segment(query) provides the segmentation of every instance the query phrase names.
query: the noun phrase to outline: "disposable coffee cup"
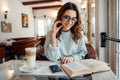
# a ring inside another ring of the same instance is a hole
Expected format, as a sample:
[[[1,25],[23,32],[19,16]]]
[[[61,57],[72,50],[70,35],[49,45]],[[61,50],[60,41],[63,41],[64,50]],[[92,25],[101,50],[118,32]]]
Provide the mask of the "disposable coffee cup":
[[[26,56],[26,60],[27,58],[26,63],[27,64],[29,68],[35,68],[36,62],[36,47],[27,47],[29,48],[25,48]]]

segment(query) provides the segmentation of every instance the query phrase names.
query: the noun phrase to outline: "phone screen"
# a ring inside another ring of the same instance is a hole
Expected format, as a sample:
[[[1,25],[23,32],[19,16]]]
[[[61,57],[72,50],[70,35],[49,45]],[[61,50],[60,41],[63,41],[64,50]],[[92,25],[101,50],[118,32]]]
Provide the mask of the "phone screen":
[[[52,72],[53,73],[57,72],[61,72],[63,70],[57,65],[53,65],[49,66],[49,67]]]

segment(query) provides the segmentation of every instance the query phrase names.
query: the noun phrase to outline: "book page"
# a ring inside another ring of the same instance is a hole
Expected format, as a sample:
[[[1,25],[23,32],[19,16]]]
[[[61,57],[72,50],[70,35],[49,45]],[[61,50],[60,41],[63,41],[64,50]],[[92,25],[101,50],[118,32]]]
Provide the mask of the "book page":
[[[87,67],[91,68],[93,71],[94,72],[101,71],[110,70],[110,68],[109,68],[107,63],[97,60],[91,59],[85,59],[87,60],[82,60],[78,63],[81,63]]]
[[[89,70],[89,68],[83,65],[78,63],[79,62],[70,62],[72,63],[63,64],[64,66],[65,67],[69,69],[69,70],[73,72],[85,70]]]

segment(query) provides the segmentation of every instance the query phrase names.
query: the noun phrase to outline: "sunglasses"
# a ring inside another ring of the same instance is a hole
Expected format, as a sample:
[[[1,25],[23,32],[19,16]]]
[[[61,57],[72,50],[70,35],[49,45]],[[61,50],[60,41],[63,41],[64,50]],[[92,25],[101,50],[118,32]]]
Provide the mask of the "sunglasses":
[[[67,15],[63,15],[64,20],[68,21],[72,20],[72,22],[77,22],[77,18],[75,17],[71,18],[71,17]]]

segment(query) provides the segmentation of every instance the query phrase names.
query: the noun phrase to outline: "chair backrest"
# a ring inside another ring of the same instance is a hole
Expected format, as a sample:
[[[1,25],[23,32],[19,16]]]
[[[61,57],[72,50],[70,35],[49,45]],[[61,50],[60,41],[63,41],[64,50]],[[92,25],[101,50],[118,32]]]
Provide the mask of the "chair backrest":
[[[0,47],[0,59],[2,59],[2,62],[5,62],[5,58],[6,56],[5,51],[5,47]]]
[[[25,48],[29,47],[33,47],[34,45],[37,41],[37,39],[25,39],[23,40],[19,40],[12,43],[13,49],[14,56],[15,55],[19,55],[24,56],[25,54]]]
[[[96,50],[89,44],[85,44],[87,49],[88,53],[85,58],[87,59],[92,58],[93,59],[97,59],[98,57]]]
[[[0,47],[0,59],[3,58],[5,58],[5,48],[4,47]]]
[[[40,41],[40,45],[39,43],[40,47],[44,47],[46,36],[43,36],[37,39]]]

